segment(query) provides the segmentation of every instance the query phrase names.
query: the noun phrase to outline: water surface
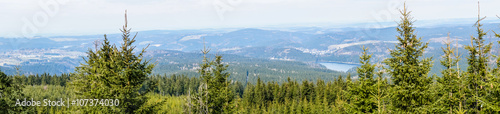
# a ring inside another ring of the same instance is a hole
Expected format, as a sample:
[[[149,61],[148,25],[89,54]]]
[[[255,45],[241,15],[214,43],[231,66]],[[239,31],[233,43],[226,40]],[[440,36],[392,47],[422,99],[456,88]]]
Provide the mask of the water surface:
[[[321,62],[320,64],[331,70],[341,71],[345,72],[352,68],[360,66],[361,65],[353,64],[342,63],[332,62]]]

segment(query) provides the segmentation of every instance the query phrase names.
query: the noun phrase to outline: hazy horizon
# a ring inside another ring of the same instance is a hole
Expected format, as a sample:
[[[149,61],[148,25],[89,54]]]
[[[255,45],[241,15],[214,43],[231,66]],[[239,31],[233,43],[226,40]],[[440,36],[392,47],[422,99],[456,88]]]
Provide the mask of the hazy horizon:
[[[356,25],[360,27],[383,27],[383,24],[367,25],[359,25],[361,23],[390,23],[399,20],[399,9],[403,8],[404,0],[384,0],[376,1],[362,0],[358,1],[340,0],[335,1],[323,0],[308,1],[304,0],[200,0],[173,0],[167,1],[155,0],[145,1],[91,0],[27,0],[25,1],[0,1],[0,11],[3,15],[0,21],[5,23],[0,28],[0,37],[23,37],[65,35],[81,35],[119,33],[118,29],[123,25],[123,14],[127,9],[129,25],[134,31],[155,30],[169,30],[239,28],[278,27],[323,27],[332,28]],[[477,1],[465,0],[407,0],[406,4],[416,20],[421,21],[444,20],[464,20],[477,18]],[[495,7],[500,1],[481,1],[481,16],[486,16],[488,20],[495,20],[500,12],[496,12]],[[441,24],[441,21],[434,24]]]

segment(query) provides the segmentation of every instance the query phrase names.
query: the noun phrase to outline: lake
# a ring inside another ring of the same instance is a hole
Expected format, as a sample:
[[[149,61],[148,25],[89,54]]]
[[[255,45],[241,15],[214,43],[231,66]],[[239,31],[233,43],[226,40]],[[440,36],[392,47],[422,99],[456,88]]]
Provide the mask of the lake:
[[[332,62],[321,62],[320,64],[324,66],[328,69],[332,70],[341,71],[345,72],[352,68],[360,66],[361,65],[353,64],[342,63]]]

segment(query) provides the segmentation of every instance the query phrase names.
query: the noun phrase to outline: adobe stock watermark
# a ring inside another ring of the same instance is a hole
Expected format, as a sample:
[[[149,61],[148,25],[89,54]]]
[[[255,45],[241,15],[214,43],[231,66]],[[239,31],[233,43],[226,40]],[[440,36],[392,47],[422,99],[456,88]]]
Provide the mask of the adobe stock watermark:
[[[376,28],[380,28],[387,27],[383,25],[383,22],[394,21],[390,19],[393,19],[399,17],[400,12],[399,11],[403,5],[404,2],[403,2],[399,0],[392,0],[390,1],[389,1],[384,9],[376,11],[373,11],[370,13],[372,18],[374,19],[376,23],[374,24],[365,24],[365,25],[362,31],[363,33],[364,34],[371,37],[373,36],[377,36],[380,34],[380,30]]]
[[[242,2],[244,0],[214,0],[214,2],[212,4],[218,16],[221,21],[224,21],[224,17],[225,13],[232,11],[236,8],[235,7],[239,6]]]
[[[38,5],[42,10],[35,12],[31,17],[22,17],[21,19],[23,23],[21,30],[22,36],[28,38],[33,38],[39,31],[39,29],[45,27],[49,22],[51,18],[52,18],[59,13],[61,5],[67,4],[66,3],[70,0],[38,0]]]

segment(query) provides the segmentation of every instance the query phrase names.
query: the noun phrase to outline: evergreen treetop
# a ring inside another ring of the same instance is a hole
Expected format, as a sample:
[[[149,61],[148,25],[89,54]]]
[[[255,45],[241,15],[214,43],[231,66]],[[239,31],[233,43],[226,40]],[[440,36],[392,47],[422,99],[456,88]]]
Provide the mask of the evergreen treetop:
[[[144,109],[143,105],[146,101],[145,94],[149,93],[149,89],[142,89],[143,84],[154,85],[152,82],[147,82],[147,78],[154,66],[154,64],[149,64],[149,60],[143,60],[143,54],[147,48],[143,48],[141,52],[136,55],[134,52],[135,46],[131,45],[135,42],[136,33],[135,37],[130,38],[130,30],[127,25],[127,16],[125,13],[125,24],[121,30],[123,42],[119,48],[114,45],[111,45],[105,34],[104,39],[99,49],[94,50],[90,49],[87,53],[87,59],[84,58],[84,62],[80,66],[76,68],[76,76],[71,80],[73,80],[72,84],[75,89],[75,92],[83,98],[90,99],[119,99],[119,106],[113,107],[100,106],[90,107],[82,107],[84,108],[83,112],[88,113],[93,113],[97,112],[102,113],[138,113],[151,111],[148,109]],[[155,86],[147,86],[151,88]]]
[[[430,95],[428,93],[429,84],[432,82],[432,78],[428,78],[428,74],[432,65],[431,60],[433,58],[424,58],[423,55],[429,43],[420,42],[422,38],[418,38],[415,33],[415,29],[413,26],[413,18],[410,14],[405,5],[403,9],[400,12],[402,16],[401,20],[398,24],[397,30],[399,34],[396,37],[399,42],[396,44],[395,49],[391,49],[390,52],[391,58],[386,59],[384,63],[388,65],[388,71],[394,85],[394,90],[392,94],[392,104],[396,112],[416,112],[425,110],[424,106],[429,105],[429,99]]]

